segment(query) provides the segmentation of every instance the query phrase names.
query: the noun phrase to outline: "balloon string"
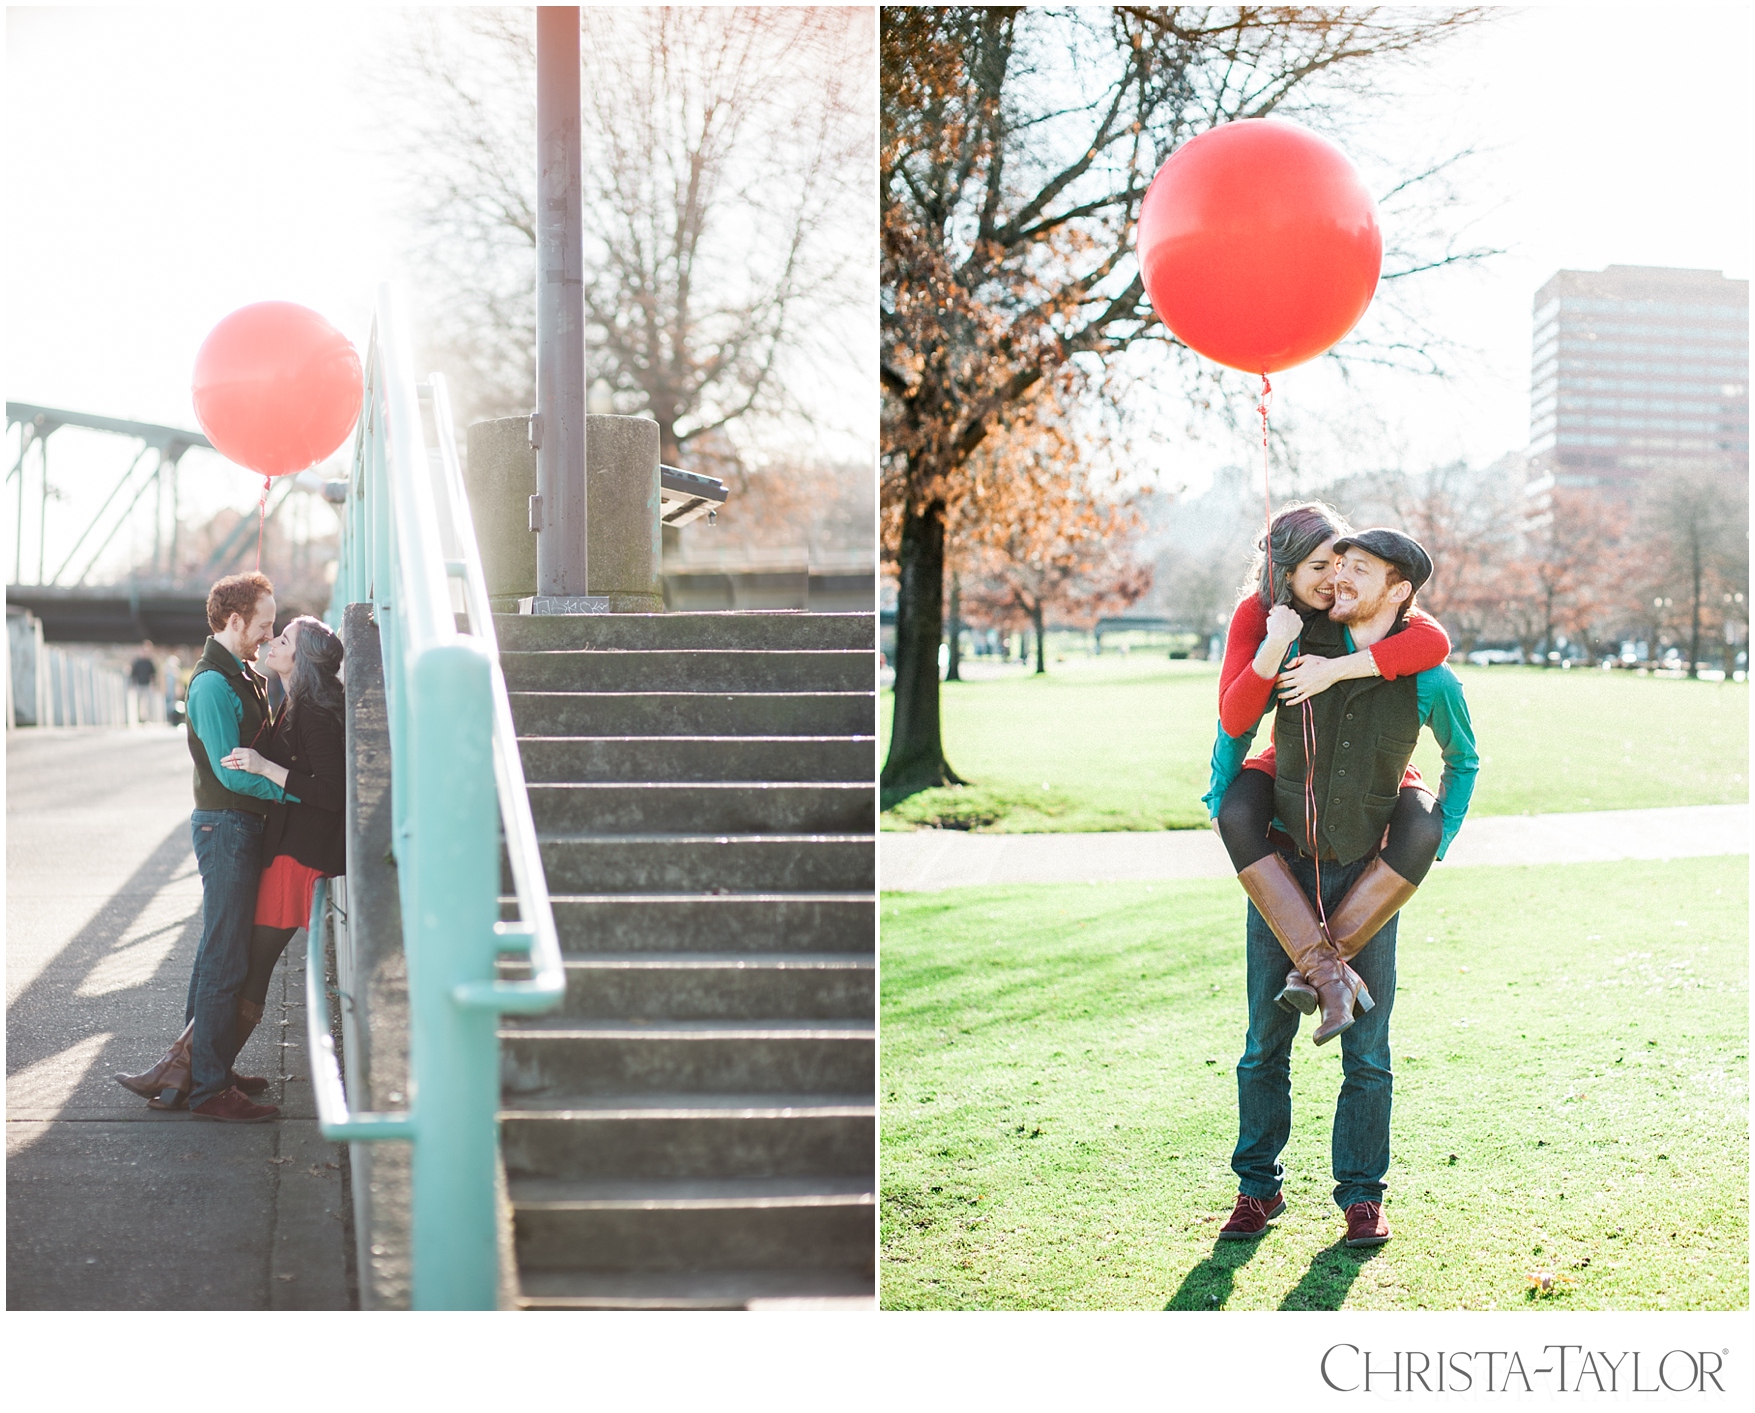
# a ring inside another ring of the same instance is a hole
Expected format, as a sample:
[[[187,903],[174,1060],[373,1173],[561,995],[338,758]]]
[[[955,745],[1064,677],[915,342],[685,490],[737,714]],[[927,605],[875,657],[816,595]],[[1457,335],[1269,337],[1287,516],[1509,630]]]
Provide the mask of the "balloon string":
[[[1270,559],[1270,579],[1271,575],[1271,527],[1272,523],[1271,500],[1269,485],[1269,413],[1272,397],[1272,387],[1265,372],[1262,376],[1262,387],[1259,401],[1256,409],[1261,418],[1262,430],[1264,505],[1267,540],[1266,545]]]
[[[256,571],[260,572],[263,537],[265,526],[265,512],[266,502],[271,484],[271,478],[265,475],[262,492],[259,502],[259,521],[258,542],[256,554]]]
[[[1319,844],[1317,838],[1317,808],[1315,782],[1316,731],[1311,703],[1307,698],[1301,705],[1301,725],[1305,759],[1304,805],[1306,842],[1316,871],[1316,908],[1323,937],[1333,943],[1322,895]],[[1272,509],[1271,505],[1269,419],[1272,397],[1271,383],[1264,372],[1260,397],[1256,409],[1261,419],[1265,532],[1264,543],[1272,573]]]
[[[1306,837],[1316,876],[1316,907],[1322,936],[1332,944],[1332,936],[1323,901],[1320,867],[1320,850],[1317,838],[1317,810],[1314,769],[1317,739],[1311,702],[1307,698],[1301,705],[1301,722],[1306,764],[1306,773],[1304,794]]]

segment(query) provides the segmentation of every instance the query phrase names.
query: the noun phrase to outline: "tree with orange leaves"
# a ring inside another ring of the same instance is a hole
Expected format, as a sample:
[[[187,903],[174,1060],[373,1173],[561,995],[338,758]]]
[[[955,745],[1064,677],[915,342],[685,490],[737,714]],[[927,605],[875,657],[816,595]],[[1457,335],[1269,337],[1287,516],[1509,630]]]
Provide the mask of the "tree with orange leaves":
[[[962,602],[991,619],[1027,619],[1034,630],[1037,673],[1046,673],[1045,614],[1051,609],[1077,622],[1132,604],[1151,586],[1152,569],[1133,558],[1128,540],[1141,526],[1134,499],[1094,485],[1078,442],[1067,426],[1064,412],[1045,397],[1004,432],[989,438],[972,463],[972,482],[951,516],[948,532],[963,570]]]

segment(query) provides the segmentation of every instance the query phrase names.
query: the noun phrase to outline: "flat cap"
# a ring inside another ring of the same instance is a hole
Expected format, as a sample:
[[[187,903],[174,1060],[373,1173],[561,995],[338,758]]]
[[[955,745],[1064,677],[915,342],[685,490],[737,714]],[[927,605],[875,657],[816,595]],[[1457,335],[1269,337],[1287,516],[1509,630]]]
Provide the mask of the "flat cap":
[[[1332,549],[1338,556],[1354,546],[1394,565],[1417,592],[1432,575],[1433,564],[1426,550],[1411,537],[1397,530],[1382,527],[1368,529],[1336,540]]]

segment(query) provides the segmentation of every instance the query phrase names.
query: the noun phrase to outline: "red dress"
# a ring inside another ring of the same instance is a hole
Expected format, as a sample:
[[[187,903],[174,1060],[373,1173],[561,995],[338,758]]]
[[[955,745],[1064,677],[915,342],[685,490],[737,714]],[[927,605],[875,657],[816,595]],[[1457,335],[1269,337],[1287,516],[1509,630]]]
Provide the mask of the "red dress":
[[[281,854],[274,857],[260,878],[254,920],[255,925],[283,928],[307,927],[310,918],[315,882],[326,875],[299,862],[290,855]]]

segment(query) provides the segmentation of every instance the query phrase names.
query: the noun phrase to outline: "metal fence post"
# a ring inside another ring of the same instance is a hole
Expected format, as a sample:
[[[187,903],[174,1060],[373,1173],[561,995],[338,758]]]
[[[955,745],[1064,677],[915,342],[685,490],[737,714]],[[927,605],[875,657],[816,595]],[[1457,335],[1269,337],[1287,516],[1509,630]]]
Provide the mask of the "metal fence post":
[[[459,989],[494,980],[499,888],[499,812],[493,762],[490,665],[480,645],[464,641],[425,650],[407,675],[409,715],[411,846],[401,861],[403,912],[410,993],[412,1106],[419,1133],[413,1156],[413,1264],[416,1308],[494,1308],[498,1285],[495,1178],[499,1092],[498,1016],[493,1011],[459,1004]]]

